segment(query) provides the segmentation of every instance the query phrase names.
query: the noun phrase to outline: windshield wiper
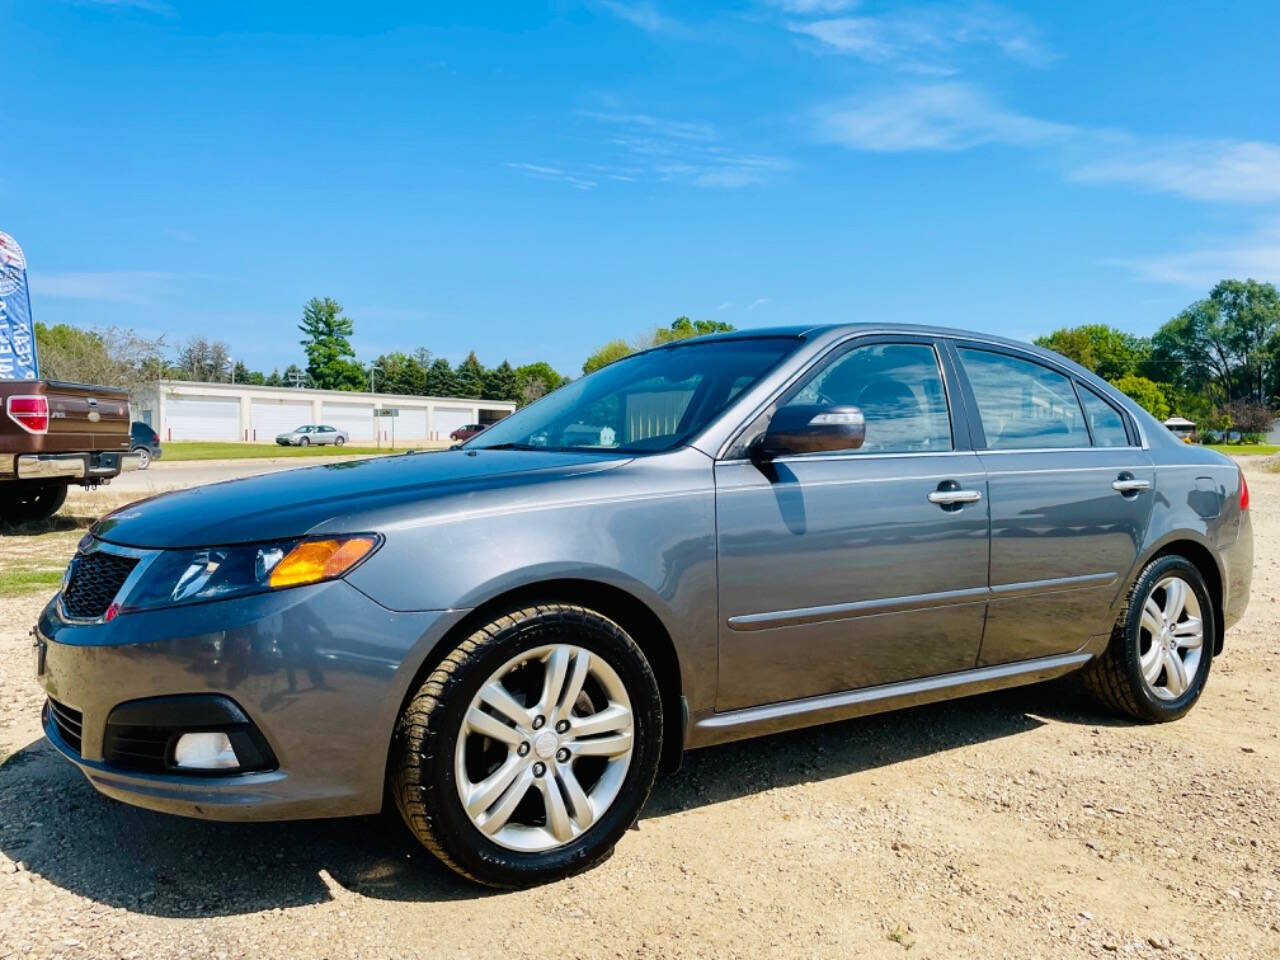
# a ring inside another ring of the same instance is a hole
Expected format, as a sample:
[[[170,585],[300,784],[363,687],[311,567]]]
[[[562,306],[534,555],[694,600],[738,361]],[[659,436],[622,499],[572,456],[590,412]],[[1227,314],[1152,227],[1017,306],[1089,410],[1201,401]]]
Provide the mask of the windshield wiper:
[[[525,451],[544,450],[546,448],[524,443],[505,442],[491,445],[474,447],[477,450],[521,450]]]

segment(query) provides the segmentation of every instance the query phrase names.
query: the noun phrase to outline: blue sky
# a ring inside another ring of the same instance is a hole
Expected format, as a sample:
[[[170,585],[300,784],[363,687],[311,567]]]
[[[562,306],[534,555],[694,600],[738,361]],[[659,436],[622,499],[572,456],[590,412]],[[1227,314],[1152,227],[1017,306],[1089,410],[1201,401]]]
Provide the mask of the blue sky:
[[[1273,2],[948,4],[778,0],[717,5],[619,0],[447,4],[191,3],[157,0],[30,0],[0,5],[6,96],[0,106],[0,225],[26,248],[37,320],[134,327],[176,343],[197,332],[229,341],[234,357],[264,370],[299,359],[295,321],[307,297],[331,295],[354,317],[359,358],[422,345],[455,361],[473,347],[484,362],[546,360],[574,375],[590,349],[613,337],[632,337],[681,313],[747,326],[874,319],[935,322],[1029,338],[1063,324],[1099,321],[1147,334],[1225,275],[1280,281],[1280,29]]]

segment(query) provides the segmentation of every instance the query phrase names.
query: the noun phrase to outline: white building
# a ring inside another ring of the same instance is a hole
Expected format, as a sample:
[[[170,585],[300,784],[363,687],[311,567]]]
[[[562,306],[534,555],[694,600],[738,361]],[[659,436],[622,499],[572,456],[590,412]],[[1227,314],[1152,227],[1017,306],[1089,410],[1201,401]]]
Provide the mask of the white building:
[[[347,432],[353,444],[390,443],[394,435],[395,444],[448,439],[450,432],[468,424],[496,422],[514,411],[514,402],[413,396],[284,387],[163,380],[139,387],[133,394],[133,414],[158,432],[162,441],[274,442],[276,436],[306,424],[326,424]],[[398,410],[397,416],[374,416],[378,410]]]

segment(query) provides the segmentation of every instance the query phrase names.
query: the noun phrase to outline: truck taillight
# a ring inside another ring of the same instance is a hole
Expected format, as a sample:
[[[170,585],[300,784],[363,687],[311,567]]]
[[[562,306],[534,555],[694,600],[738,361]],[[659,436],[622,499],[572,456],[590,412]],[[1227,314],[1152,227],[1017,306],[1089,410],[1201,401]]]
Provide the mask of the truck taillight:
[[[1249,509],[1249,489],[1243,472],[1241,470],[1240,475],[1240,498],[1239,505],[1242,512]]]
[[[6,407],[8,417],[30,434],[47,434],[50,417],[47,397],[43,395],[12,395],[7,398]]]

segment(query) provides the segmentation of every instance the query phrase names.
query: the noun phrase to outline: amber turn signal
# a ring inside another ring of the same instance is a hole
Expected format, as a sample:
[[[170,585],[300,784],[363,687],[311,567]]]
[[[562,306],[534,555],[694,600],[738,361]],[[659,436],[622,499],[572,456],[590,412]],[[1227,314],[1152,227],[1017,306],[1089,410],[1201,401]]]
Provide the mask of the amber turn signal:
[[[378,542],[374,536],[357,536],[349,538],[309,540],[298,544],[270,571],[269,586],[274,589],[302,585],[340,577],[368,554]]]

